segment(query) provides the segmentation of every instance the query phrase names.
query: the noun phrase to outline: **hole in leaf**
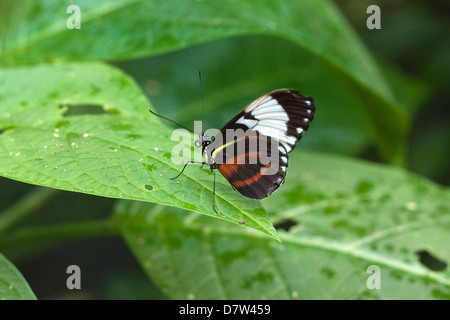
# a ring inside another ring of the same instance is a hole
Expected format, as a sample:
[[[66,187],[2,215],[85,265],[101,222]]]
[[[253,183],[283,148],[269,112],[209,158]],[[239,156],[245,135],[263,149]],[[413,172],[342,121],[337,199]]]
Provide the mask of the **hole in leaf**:
[[[13,126],[9,126],[11,127],[6,127],[0,128],[0,136],[6,131],[10,129],[12,129],[15,127]]]
[[[419,260],[424,266],[433,271],[442,271],[447,267],[447,263],[433,255],[428,251],[426,250],[418,250],[415,252],[419,259]]]
[[[59,108],[64,109],[63,117],[67,117],[74,116],[90,114],[91,115],[112,114],[116,114],[120,113],[117,110],[113,109],[107,109],[103,106],[101,105],[87,104],[82,104],[78,105],[60,105]]]
[[[295,221],[290,219],[285,219],[287,220],[284,220],[274,224],[275,229],[279,230],[282,229],[286,231],[289,231],[290,229],[298,224],[299,223]]]
[[[154,190],[153,189],[153,186],[151,185],[147,185],[149,184],[145,185],[145,188],[150,191]]]

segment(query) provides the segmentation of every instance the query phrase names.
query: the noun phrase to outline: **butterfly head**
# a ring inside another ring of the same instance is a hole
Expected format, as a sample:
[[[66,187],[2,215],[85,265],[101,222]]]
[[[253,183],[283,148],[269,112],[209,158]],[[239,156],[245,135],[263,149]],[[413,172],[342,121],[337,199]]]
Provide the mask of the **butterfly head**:
[[[205,133],[202,134],[198,136],[200,137],[195,141],[194,145],[198,148],[202,148],[202,150],[211,143],[211,139],[210,136]]]

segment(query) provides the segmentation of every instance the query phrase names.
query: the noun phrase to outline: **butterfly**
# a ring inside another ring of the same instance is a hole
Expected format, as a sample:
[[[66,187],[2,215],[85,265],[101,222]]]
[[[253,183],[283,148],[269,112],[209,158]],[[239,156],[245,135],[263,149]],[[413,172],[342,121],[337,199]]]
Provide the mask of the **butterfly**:
[[[202,147],[203,162],[188,161],[178,175],[172,179],[178,178],[189,163],[197,163],[209,166],[214,176],[213,195],[213,210],[218,214],[215,205],[215,184],[216,180],[215,169],[219,171],[238,192],[244,196],[253,199],[264,199],[273,193],[284,183],[289,162],[289,154],[309,127],[314,117],[315,111],[314,98],[303,96],[299,91],[290,89],[278,89],[262,96],[250,103],[232,118],[212,140],[206,133],[202,132],[195,142],[195,147]]]

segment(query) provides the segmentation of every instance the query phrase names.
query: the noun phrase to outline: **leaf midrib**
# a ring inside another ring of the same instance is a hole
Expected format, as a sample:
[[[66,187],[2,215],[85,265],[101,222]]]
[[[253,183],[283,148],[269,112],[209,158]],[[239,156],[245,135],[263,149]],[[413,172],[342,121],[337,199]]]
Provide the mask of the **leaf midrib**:
[[[380,254],[372,252],[367,249],[354,247],[359,242],[357,241],[346,243],[340,243],[336,241],[319,236],[310,236],[301,238],[288,232],[279,232],[279,237],[283,245],[291,245],[297,247],[313,248],[322,251],[335,253],[353,258],[355,258],[391,268],[418,277],[430,279],[440,284],[450,286],[450,279],[436,272],[428,271],[425,269],[409,265],[403,262],[384,257]],[[232,235],[250,239],[254,239],[255,235],[244,231],[238,228],[233,228],[216,226],[214,229],[210,229],[211,233],[221,236],[228,236]],[[205,228],[200,224],[193,222],[189,226],[190,231],[202,233]],[[171,225],[169,229],[186,229],[176,225]],[[166,224],[165,227],[170,225]]]

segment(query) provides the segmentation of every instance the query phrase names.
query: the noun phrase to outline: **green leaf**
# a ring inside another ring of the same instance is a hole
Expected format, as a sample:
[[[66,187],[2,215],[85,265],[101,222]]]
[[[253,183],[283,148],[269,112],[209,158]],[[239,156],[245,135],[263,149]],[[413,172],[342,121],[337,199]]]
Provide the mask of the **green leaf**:
[[[125,238],[148,275],[171,299],[450,299],[450,250],[447,242],[450,226],[450,191],[400,169],[320,154],[295,152],[286,182],[280,190],[263,202],[278,227],[282,243],[275,242],[247,229],[207,218],[194,213],[186,215],[169,208],[128,201],[121,201],[116,209],[116,217]],[[373,265],[380,268],[380,289],[369,289],[367,282],[372,274],[368,268]],[[438,261],[440,268],[436,269],[420,257],[424,251]]]
[[[33,63],[47,61],[103,59],[108,60],[127,59],[164,53],[204,42],[235,36],[262,34],[284,38],[324,60],[341,80],[347,91],[358,104],[369,121],[371,130],[382,157],[392,162],[402,162],[404,155],[404,144],[408,129],[409,121],[406,113],[395,99],[388,85],[373,60],[339,12],[331,2],[324,0],[293,0],[283,1],[267,0],[256,3],[250,0],[237,2],[168,0],[163,3],[159,1],[139,1],[133,0],[117,2],[105,1],[80,1],[76,3],[81,9],[81,30],[69,30],[65,23],[69,15],[63,16],[68,4],[62,2],[42,0],[17,4],[8,1],[4,4],[5,30],[0,53],[4,64]]]
[[[248,199],[235,192],[224,178],[219,175],[216,187],[216,207],[221,215],[216,215],[212,209],[212,196],[213,180],[209,169],[188,168],[176,182],[168,179],[177,175],[183,164],[175,165],[171,160],[172,149],[178,143],[171,140],[172,129],[162,125],[159,120],[148,112],[150,106],[141,92],[131,79],[118,70],[99,63],[43,65],[32,68],[22,67],[0,70],[0,128],[3,132],[0,136],[0,175],[12,179],[48,187],[115,198],[142,200],[179,207],[209,215],[236,223],[246,221],[245,226],[257,229],[277,239],[277,234],[260,202]]]
[[[0,300],[36,300],[36,297],[21,273],[17,269],[17,268],[0,253]]]

